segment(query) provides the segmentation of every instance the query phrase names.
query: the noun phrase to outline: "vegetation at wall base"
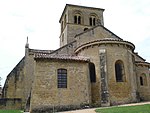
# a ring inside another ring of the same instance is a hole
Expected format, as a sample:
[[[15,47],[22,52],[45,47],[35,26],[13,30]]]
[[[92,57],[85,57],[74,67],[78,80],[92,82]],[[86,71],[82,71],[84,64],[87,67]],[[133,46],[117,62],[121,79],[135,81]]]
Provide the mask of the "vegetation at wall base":
[[[18,110],[0,110],[0,113],[24,113],[22,111]]]
[[[130,106],[115,107],[100,109],[96,109],[96,113],[150,113],[150,104],[144,104],[146,105],[142,105]]]

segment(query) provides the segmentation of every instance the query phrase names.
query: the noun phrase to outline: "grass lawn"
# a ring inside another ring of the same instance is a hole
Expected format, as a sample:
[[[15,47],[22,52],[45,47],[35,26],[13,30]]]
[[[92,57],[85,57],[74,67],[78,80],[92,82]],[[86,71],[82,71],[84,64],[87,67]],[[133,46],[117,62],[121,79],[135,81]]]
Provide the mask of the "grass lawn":
[[[108,108],[100,109],[96,109],[96,113],[150,113],[150,104],[146,104],[144,105],[129,106],[117,107]]]
[[[24,113],[19,110],[0,110],[0,113]]]

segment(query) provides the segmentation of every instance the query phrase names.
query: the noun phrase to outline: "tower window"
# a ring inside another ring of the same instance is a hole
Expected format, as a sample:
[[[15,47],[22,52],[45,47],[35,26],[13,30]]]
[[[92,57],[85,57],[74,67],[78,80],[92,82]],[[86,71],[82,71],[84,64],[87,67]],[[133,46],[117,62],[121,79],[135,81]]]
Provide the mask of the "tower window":
[[[81,24],[81,16],[78,16],[78,24]]]
[[[92,16],[94,15],[90,16],[89,21],[89,25],[91,26],[95,26],[96,24],[96,16]]]
[[[77,16],[74,16],[74,23],[77,24]]]
[[[77,24],[81,24],[81,15],[80,14],[76,14],[74,17],[74,23]]]
[[[58,83],[57,87],[60,88],[67,88],[67,70],[65,69],[58,69],[57,72],[57,81]]]
[[[92,26],[92,18],[90,16],[89,21],[90,26]]]
[[[117,62],[116,60],[115,66],[115,70],[116,78],[116,82],[121,82],[125,81],[124,68],[123,62],[119,60]]]

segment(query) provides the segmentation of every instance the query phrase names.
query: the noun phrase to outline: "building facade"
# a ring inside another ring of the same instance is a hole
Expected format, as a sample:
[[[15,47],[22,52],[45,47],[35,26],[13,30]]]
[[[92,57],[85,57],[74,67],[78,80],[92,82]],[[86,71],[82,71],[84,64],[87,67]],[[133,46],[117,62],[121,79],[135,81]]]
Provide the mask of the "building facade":
[[[79,108],[85,106],[106,106],[129,103],[143,101],[150,101],[150,63],[134,52],[135,47],[133,43],[124,40],[106,28],[104,25],[103,15],[104,9],[82,6],[67,4],[63,12],[59,21],[61,25],[60,42],[60,47],[56,50],[42,50],[30,49],[27,41],[25,48],[25,55],[23,58],[18,64],[10,73],[7,77],[2,93],[2,98],[12,98],[21,99],[21,105],[24,110],[33,112],[39,109],[44,109],[56,108],[57,110],[64,109],[72,109]]]

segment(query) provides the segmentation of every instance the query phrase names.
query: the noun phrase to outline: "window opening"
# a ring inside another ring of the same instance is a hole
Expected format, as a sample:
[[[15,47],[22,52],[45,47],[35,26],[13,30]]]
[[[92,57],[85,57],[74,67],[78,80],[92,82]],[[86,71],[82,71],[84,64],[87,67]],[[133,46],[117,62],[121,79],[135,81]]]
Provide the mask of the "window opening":
[[[91,83],[95,83],[96,81],[96,76],[95,67],[94,63],[89,63],[89,67],[90,75],[90,79]]]
[[[117,62],[116,60],[115,66],[115,70],[116,78],[116,82],[123,82],[124,80],[124,69],[123,62],[119,60]]]
[[[96,24],[96,17],[94,16],[90,16],[89,21],[89,25],[91,26],[95,26]]]
[[[144,78],[140,77],[140,85],[143,86],[144,84],[143,83],[143,79]]]
[[[57,70],[58,82],[58,88],[67,88],[67,70],[65,69],[59,69]]]
[[[81,24],[81,15],[80,14],[76,14],[74,17],[74,23],[77,24]]]

